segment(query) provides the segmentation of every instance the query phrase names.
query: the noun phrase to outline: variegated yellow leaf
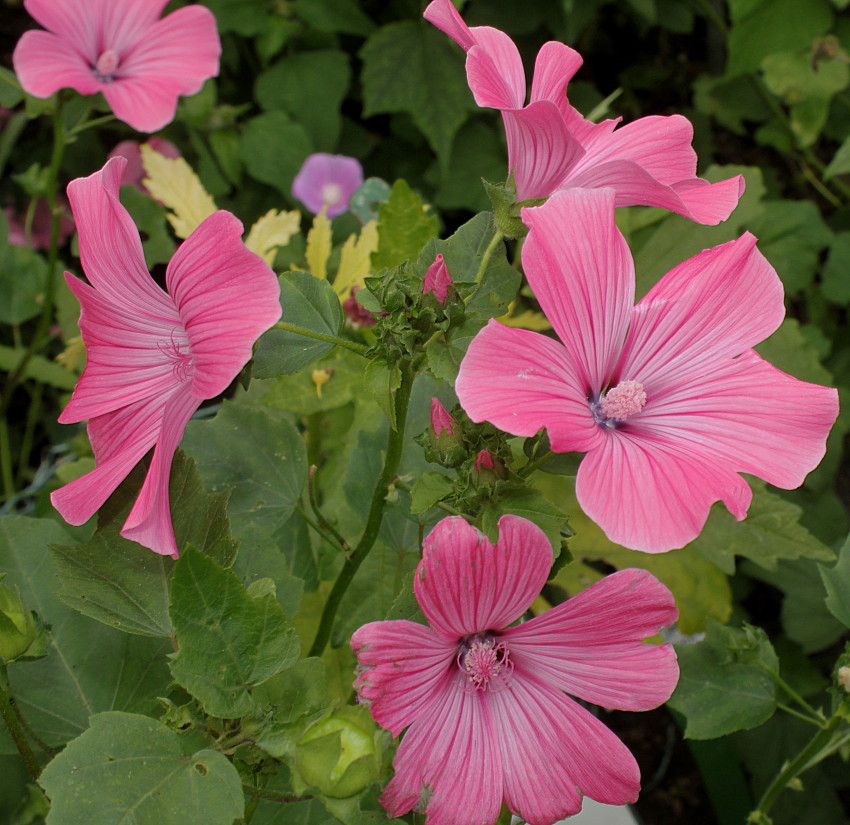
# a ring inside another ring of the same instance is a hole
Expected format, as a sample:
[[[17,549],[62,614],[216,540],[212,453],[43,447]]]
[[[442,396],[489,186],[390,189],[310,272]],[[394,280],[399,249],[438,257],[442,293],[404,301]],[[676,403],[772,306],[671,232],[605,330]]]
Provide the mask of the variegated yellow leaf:
[[[162,155],[145,143],[140,148],[143,163],[147,176],[143,181],[151,195],[160,201],[171,211],[167,216],[177,236],[186,239],[200,223],[215,212],[217,208],[213,199],[205,189],[196,174],[182,157],[168,158]]]
[[[373,220],[364,225],[359,235],[350,235],[342,247],[339,268],[333,285],[334,289],[341,300],[345,300],[349,295],[353,286],[364,286],[364,280],[370,273],[370,262],[372,253],[377,250],[378,242],[378,235],[377,222]]]
[[[539,331],[544,331],[552,328],[548,320],[542,313],[530,310],[526,310],[517,314],[516,311],[516,304],[514,301],[509,308],[508,313],[496,319],[507,326]]]
[[[312,227],[307,235],[306,254],[306,260],[308,269],[315,277],[325,279],[327,275],[327,263],[330,256],[332,239],[331,224],[325,213],[325,206],[320,213],[315,216]]]
[[[268,264],[272,263],[278,248],[285,247],[293,236],[299,231],[301,215],[297,209],[287,212],[272,209],[256,221],[250,230],[245,243],[249,249],[262,257]]]

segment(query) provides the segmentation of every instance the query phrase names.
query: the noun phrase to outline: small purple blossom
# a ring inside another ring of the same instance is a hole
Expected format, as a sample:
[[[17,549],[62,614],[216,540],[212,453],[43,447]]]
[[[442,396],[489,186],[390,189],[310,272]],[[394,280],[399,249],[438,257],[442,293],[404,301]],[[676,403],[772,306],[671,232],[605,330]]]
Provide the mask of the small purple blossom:
[[[325,206],[327,217],[333,218],[347,211],[351,195],[363,184],[363,172],[361,164],[355,158],[325,153],[315,153],[306,158],[301,168],[294,178],[291,192],[294,198],[298,199],[312,212],[318,214]]]

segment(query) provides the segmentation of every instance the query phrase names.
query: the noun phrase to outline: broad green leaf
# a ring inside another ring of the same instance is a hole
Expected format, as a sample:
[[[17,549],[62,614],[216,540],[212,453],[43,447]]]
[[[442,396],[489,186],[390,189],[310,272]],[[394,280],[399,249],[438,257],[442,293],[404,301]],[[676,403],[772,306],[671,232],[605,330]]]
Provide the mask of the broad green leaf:
[[[833,375],[822,365],[818,352],[803,332],[798,321],[793,318],[786,318],[777,331],[755,348],[762,357],[776,367],[798,379],[823,385],[834,385]]]
[[[401,21],[385,25],[370,37],[360,52],[364,64],[362,76],[365,118],[379,113],[407,112],[425,136],[443,163],[448,161],[454,135],[473,107],[473,101],[467,86],[461,51],[437,29],[422,21]]]
[[[405,181],[400,179],[395,182],[392,188],[389,201],[380,205],[378,223],[378,249],[372,256],[372,266],[376,271],[384,267],[392,267],[406,260],[415,260],[426,242],[437,235],[438,225],[437,217],[428,213],[420,196],[413,192]]]
[[[350,82],[350,70],[348,56],[340,50],[321,50],[297,52],[280,60],[257,77],[255,88],[256,101],[266,110],[283,110],[296,119],[306,132],[316,151],[330,152],[335,148],[342,124],[340,108]]]
[[[149,270],[159,263],[167,263],[174,253],[175,245],[167,226],[165,210],[161,204],[148,195],[142,193],[135,186],[127,185],[121,188],[121,202],[130,214],[140,231],[145,259]]]
[[[5,215],[0,218],[3,229],[0,233],[0,292],[3,296],[0,306],[0,322],[7,324],[20,324],[38,315],[41,311],[47,273],[47,262],[36,252],[30,249],[6,243]]]
[[[23,99],[24,94],[16,75],[12,71],[5,67],[0,67],[0,105],[10,109],[15,107]]]
[[[190,422],[182,442],[184,450],[196,460],[205,486],[216,492],[232,488],[228,505],[228,513],[234,535],[239,539],[239,529],[246,524],[257,524],[272,532],[289,518],[298,502],[306,477],[306,451],[302,438],[287,418],[272,410],[225,402],[214,420]]]
[[[820,252],[828,246],[832,239],[832,234],[825,224],[815,204],[809,201],[763,201],[764,211],[752,219],[749,228],[759,239],[759,248],[776,269],[782,280],[788,294],[792,296],[812,283],[817,268]]]
[[[844,306],[850,305],[850,261],[850,232],[844,231],[835,234],[822,274],[821,288],[824,296],[831,302]],[[848,151],[848,158],[850,161],[850,151]],[[850,164],[849,162],[847,171],[850,171]]]
[[[266,4],[257,0],[206,0],[206,4],[215,14],[218,30],[223,33],[233,31],[245,37],[249,37],[260,34],[267,25],[268,17],[266,9]]]
[[[249,690],[292,665],[298,656],[299,644],[294,632],[272,593],[266,592],[254,598],[233,573],[218,566],[215,562],[190,548],[177,563],[171,579],[171,617],[176,632],[179,649],[170,662],[170,668],[175,679],[202,703],[207,713],[222,718],[237,718],[250,712],[255,705]]]
[[[839,147],[826,169],[824,171],[824,178],[827,179],[850,172],[850,136],[848,136]]]
[[[413,585],[415,571],[411,571],[405,578],[398,593],[385,618],[387,620],[405,620],[424,624],[428,623],[415,596]]]
[[[453,486],[450,478],[442,473],[433,471],[425,473],[417,478],[411,490],[411,512],[415,514],[423,513],[451,493]]]
[[[778,672],[778,659],[763,629],[748,626],[738,629],[723,626],[712,621],[708,626],[704,640],[695,644],[677,645],[680,675],[679,683],[668,704],[686,717],[685,738],[712,739],[740,730],[749,729],[763,724],[776,709],[776,688],[774,680],[768,671]]]
[[[128,825],[186,825],[191,822],[209,825],[229,825],[243,813],[244,801],[239,773],[225,756],[210,749],[201,750],[189,756],[184,754],[180,737],[160,722],[141,715],[116,712],[94,714],[90,729],[74,740],[46,767],[39,780],[51,800],[51,809],[47,819],[48,825]]]
[[[821,561],[832,561],[834,553],[799,523],[802,508],[765,489],[764,482],[752,479],[753,499],[746,518],[739,523],[720,503],[713,507],[704,529],[690,546],[727,573],[734,574],[736,554],[748,558],[767,569],[775,570],[779,560],[805,558]]]
[[[281,293],[282,321],[325,335],[337,335],[342,324],[343,314],[338,297],[328,282],[303,272],[288,272],[280,277]],[[271,329],[260,338],[254,357],[252,376],[261,379],[270,378],[278,375],[296,373],[328,353],[335,345],[284,330]]]
[[[748,72],[756,72],[765,56],[779,52],[793,52],[810,48],[813,39],[829,30],[832,20],[832,12],[828,0],[808,0],[803,14],[797,0],[730,0],[729,5],[732,21],[728,42],[728,55],[727,76],[731,77]]]
[[[561,548],[561,531],[567,524],[567,514],[536,489],[527,487],[522,489],[512,490],[500,495],[497,501],[491,501],[485,510],[482,521],[482,528],[491,540],[496,538],[498,520],[505,514],[513,514],[532,521],[545,532],[551,543],[556,557]]]
[[[324,0],[320,3],[316,3],[311,0],[295,0],[292,7],[295,14],[307,23],[312,28],[322,32],[331,33],[342,33],[367,36],[374,30],[375,25],[367,14],[363,12],[355,0]]]
[[[28,361],[23,374],[23,379],[33,379],[47,385],[68,391],[74,389],[78,376],[74,373],[40,355],[32,355]],[[0,370],[8,373],[17,368],[25,352],[24,348],[12,348],[0,344]]]
[[[827,594],[825,604],[834,617],[850,629],[850,537],[847,538],[839,553],[838,562],[831,568],[820,566],[820,572]]]
[[[50,625],[50,641],[47,658],[14,666],[10,670],[10,679],[21,710],[35,733],[52,746],[59,746],[83,732],[92,713],[114,709],[138,712],[153,712],[157,706],[156,697],[166,694],[169,678],[164,656],[172,647],[162,640],[127,635],[83,616],[60,602],[56,595],[56,573],[48,545],[69,544],[70,536],[53,520],[14,516],[0,518],[0,570],[7,572],[6,584],[18,588],[25,603]],[[0,734],[0,753],[14,753],[14,747],[3,730]]]
[[[248,121],[242,134],[239,156],[250,176],[261,182],[274,187],[289,200],[292,181],[305,159],[314,148],[303,126],[293,121],[291,117],[282,111],[273,111],[255,117]]]
[[[401,372],[397,364],[388,364],[376,359],[368,362],[363,379],[363,389],[370,394],[387,417],[393,430],[397,429],[395,402],[395,393],[401,384]]]

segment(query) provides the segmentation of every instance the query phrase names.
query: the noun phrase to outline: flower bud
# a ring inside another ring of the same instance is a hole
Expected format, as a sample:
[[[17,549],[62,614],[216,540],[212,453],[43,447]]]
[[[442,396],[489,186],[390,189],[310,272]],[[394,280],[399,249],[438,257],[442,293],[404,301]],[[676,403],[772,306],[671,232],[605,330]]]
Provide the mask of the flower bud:
[[[444,305],[448,296],[450,290],[453,286],[453,280],[447,268],[442,254],[438,254],[426,273],[423,280],[422,294],[432,293],[442,306]]]
[[[0,660],[9,662],[29,652],[33,656],[43,655],[42,645],[36,645],[41,635],[32,613],[24,604],[18,592],[2,584],[3,574],[0,578]]]
[[[298,773],[306,784],[318,788],[322,794],[335,798],[345,798],[357,794],[380,776],[381,756],[375,740],[380,734],[365,707],[346,706],[335,711],[329,716],[310,726],[296,745],[295,760]]]
[[[506,469],[502,461],[497,458],[495,459],[487,449],[481,449],[474,460],[474,468],[472,474],[473,478],[479,483],[493,483],[506,477]]]
[[[467,449],[460,426],[435,396],[431,401],[430,428],[416,439],[424,447],[426,459],[447,467],[457,467],[466,459]]]
[[[343,310],[350,321],[354,324],[364,327],[370,327],[375,325],[377,320],[373,314],[362,306],[356,298],[356,293],[362,288],[358,285],[354,285],[351,290],[350,296],[342,303]]]

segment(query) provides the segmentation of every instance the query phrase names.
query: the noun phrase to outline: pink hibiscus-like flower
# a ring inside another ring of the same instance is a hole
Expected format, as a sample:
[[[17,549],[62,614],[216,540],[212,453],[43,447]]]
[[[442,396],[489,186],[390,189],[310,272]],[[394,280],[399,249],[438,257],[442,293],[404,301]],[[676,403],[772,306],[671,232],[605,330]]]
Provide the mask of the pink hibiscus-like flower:
[[[299,171],[294,178],[291,192],[294,197],[304,203],[311,212],[318,214],[324,206],[328,218],[333,218],[347,211],[352,194],[363,184],[363,170],[358,160],[352,157],[323,153],[314,153],[306,158]]]
[[[69,183],[68,193],[79,234],[80,257],[88,284],[66,272],[66,281],[81,303],[80,327],[86,349],[87,365],[59,422],[71,423],[89,419],[88,431],[97,463],[94,470],[52,493],[51,502],[70,524],[82,524],[94,514],[144,455],[155,447],[144,484],[120,534],[164,555],[178,556],[169,507],[169,478],[171,462],[186,425],[203,400],[222,394],[251,357],[254,340],[280,318],[279,287],[273,271],[241,242],[242,224],[231,214],[221,210],[206,219],[177,250],[166,270],[167,293],[160,288],[147,271],[139,233],[117,196],[127,160],[119,157],[109,160],[101,171]]]
[[[726,219],[736,206],[745,186],[742,175],[713,184],[696,177],[696,155],[692,147],[693,129],[689,121],[680,115],[643,117],[615,131],[619,118],[595,124],[582,117],[568,102],[566,86],[583,62],[579,53],[562,43],[551,41],[543,45],[537,56],[529,102],[526,106],[526,80],[521,58],[513,41],[501,31],[490,27],[468,27],[450,0],[432,0],[423,16],[453,39],[467,52],[466,70],[469,85],[479,106],[500,109],[506,130],[509,169],[514,177],[518,200],[547,197],[559,189],[613,187],[617,193],[616,206],[645,205],[665,208],[703,224],[715,224]]]
[[[221,48],[214,15],[202,5],[185,6],[159,20],[168,0],[24,0],[25,9],[48,31],[28,31],[20,38],[13,55],[14,69],[25,92],[44,99],[63,87],[71,87],[85,96],[102,92],[117,118],[139,131],[152,132],[161,129],[174,118],[178,96],[196,94],[207,79],[218,74]]]
[[[677,614],[671,592],[648,572],[634,569],[617,572],[545,613],[513,627],[543,587],[552,563],[551,545],[543,532],[528,520],[508,515],[499,520],[499,541],[494,545],[460,517],[445,518],[428,536],[414,580],[415,595],[431,627],[405,620],[373,622],[358,629],[351,642],[363,671],[355,683],[360,699],[370,704],[373,718],[396,736],[408,728],[394,759],[395,774],[380,800],[393,817],[422,805],[429,825],[488,825],[498,817],[502,802],[531,825],[548,825],[581,809],[582,794],[611,805],[635,801],[640,789],[640,772],[630,752],[605,725],[562,691],[602,706],[626,710],[649,710],[668,700],[679,678],[673,646],[645,644],[641,641],[674,622]]]
[[[750,473],[786,490],[799,486],[824,455],[826,438],[839,410],[836,390],[793,379],[761,359],[752,347],[775,331],[784,318],[783,286],[773,269],[757,249],[752,235],[704,251],[671,270],[634,307],[635,279],[632,257],[614,221],[614,190],[568,190],[556,194],[543,206],[521,210],[530,232],[522,251],[523,266],[531,288],[561,341],[491,321],[472,341],[460,369],[455,389],[462,406],[475,422],[487,420],[508,433],[529,437],[545,427],[553,450],[587,452],[577,471],[576,494],[583,509],[616,543],[647,552],[662,552],[685,545],[700,533],[712,503],[721,499],[737,519],[744,519],[753,494],[740,473]]]

